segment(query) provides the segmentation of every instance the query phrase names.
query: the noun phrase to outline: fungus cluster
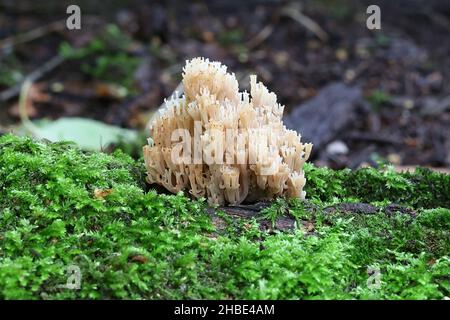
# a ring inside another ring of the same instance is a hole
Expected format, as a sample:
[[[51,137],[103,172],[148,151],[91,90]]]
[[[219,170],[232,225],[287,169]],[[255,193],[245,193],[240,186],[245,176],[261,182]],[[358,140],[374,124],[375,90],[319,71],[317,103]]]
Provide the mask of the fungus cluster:
[[[227,67],[218,62],[212,62],[203,58],[195,58],[187,62],[183,70],[183,82],[184,94],[179,98],[177,94],[165,101],[165,106],[151,122],[149,144],[144,147],[145,162],[148,174],[147,179],[149,183],[162,185],[168,190],[175,193],[182,190],[188,190],[195,198],[206,197],[212,204],[239,204],[245,200],[251,201],[279,196],[304,199],[305,195],[303,188],[306,182],[303,165],[310,155],[312,144],[301,142],[301,135],[283,125],[282,118],[284,106],[278,104],[276,95],[268,90],[254,75],[250,76],[250,92],[239,92],[238,82],[234,74],[227,73]]]

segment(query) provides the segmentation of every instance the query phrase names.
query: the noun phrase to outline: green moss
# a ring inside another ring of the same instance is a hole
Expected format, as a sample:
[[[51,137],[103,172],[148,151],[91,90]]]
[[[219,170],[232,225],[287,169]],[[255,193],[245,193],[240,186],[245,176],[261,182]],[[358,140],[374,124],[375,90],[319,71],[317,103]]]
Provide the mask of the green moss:
[[[70,143],[49,144],[8,135],[0,138],[0,299],[38,299],[113,298],[152,299],[206,298],[243,299],[382,298],[403,299],[441,298],[450,295],[449,227],[450,222],[449,197],[449,176],[421,169],[411,174],[398,174],[388,168],[382,171],[373,169],[335,171],[306,165],[308,202],[277,200],[261,215],[275,222],[280,216],[288,215],[297,219],[299,227],[291,232],[262,232],[257,219],[236,221],[219,212],[226,226],[220,229],[207,213],[204,201],[193,201],[182,195],[166,195],[145,191],[143,164],[118,151],[112,154],[82,152]],[[322,210],[327,206],[346,201],[373,202],[379,213],[368,215]],[[64,287],[68,280],[67,267],[76,265],[81,271],[81,286],[78,290]],[[398,212],[385,214],[385,206],[392,202],[403,204],[416,212],[417,216]],[[377,268],[381,273],[380,288],[368,287],[368,268]],[[304,229],[302,221],[313,226],[313,231]]]
[[[450,208],[450,175],[440,173],[424,168],[419,168],[413,173],[396,173],[393,167],[387,166],[381,169],[369,168],[364,168],[353,171],[346,169],[337,171],[325,168],[317,168],[310,164],[305,164],[305,173],[308,181],[305,188],[308,198],[318,200],[324,202],[333,202],[334,198],[342,199],[347,198],[363,202],[381,202],[386,201],[410,206],[416,208],[424,208],[445,207]]]

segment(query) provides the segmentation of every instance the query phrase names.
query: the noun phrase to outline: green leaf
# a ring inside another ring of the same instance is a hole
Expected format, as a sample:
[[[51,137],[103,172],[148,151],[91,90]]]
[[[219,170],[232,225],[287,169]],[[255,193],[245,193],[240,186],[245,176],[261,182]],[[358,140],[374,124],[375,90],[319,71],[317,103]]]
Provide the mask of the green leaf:
[[[136,131],[106,124],[95,120],[73,117],[75,118],[61,118],[55,121],[40,121],[36,123],[36,128],[33,129],[33,134],[39,138],[49,140],[53,142],[62,141],[73,141],[83,149],[94,150],[100,150],[107,145],[121,141],[126,142],[133,142],[138,136]]]

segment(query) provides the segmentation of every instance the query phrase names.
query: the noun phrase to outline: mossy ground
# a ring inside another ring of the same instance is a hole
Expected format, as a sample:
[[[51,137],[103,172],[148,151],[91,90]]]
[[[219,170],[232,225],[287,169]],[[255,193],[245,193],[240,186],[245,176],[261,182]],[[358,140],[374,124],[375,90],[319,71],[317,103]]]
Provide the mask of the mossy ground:
[[[143,165],[120,152],[111,154],[83,152],[69,143],[49,144],[9,135],[0,137],[0,299],[65,299],[86,298],[177,299],[181,298],[238,299],[337,299],[440,299],[450,295],[450,176],[421,169],[413,173],[398,174],[389,168],[335,171],[306,165],[308,202],[277,200],[259,215],[275,221],[282,215],[288,215],[299,221],[295,230],[284,232],[264,231],[259,228],[260,218],[232,220],[224,213],[217,213],[226,224],[220,228],[214,223],[204,201],[193,201],[182,195],[167,195],[145,190]],[[378,211],[371,214],[351,213],[341,210],[324,210],[330,207],[353,202],[371,203]],[[67,269],[70,265],[79,266],[82,276],[80,289],[74,290],[63,287],[68,278]],[[412,210],[406,210],[385,210],[392,202]],[[379,287],[375,278],[379,270]]]

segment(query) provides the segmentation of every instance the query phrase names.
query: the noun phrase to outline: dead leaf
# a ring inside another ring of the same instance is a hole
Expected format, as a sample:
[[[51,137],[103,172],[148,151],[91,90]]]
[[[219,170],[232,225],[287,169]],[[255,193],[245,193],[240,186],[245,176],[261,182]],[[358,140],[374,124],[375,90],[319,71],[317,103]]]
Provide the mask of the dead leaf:
[[[127,93],[127,91],[124,87],[112,84],[104,83],[96,83],[95,86],[95,91],[97,96],[103,98],[121,99],[125,97]]]
[[[113,190],[111,189],[95,189],[94,193],[94,197],[98,199],[100,198],[102,199],[107,196],[111,194]]]
[[[307,232],[313,232],[315,229],[315,227],[313,223],[306,221],[302,223],[303,225],[303,226]]]
[[[147,262],[148,260],[145,256],[139,255],[136,255],[129,257],[129,261],[132,262],[142,263],[142,264]]]

